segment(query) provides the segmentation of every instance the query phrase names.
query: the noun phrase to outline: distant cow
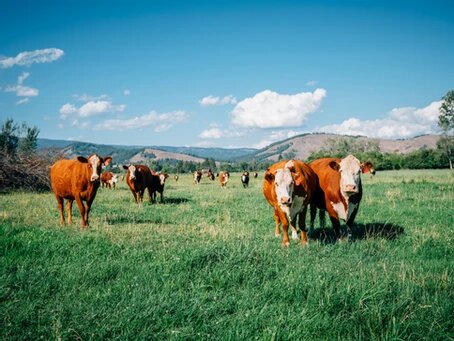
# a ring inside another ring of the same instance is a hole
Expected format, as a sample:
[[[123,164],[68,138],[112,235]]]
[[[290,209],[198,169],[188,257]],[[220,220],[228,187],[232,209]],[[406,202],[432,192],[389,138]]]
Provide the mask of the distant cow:
[[[178,175],[174,175],[174,180],[177,182],[179,178],[179,176]]]
[[[241,177],[241,180],[244,188],[247,188],[249,183],[249,173],[248,171],[244,171]]]
[[[149,200],[152,201],[152,175],[151,171],[149,167],[145,165],[123,165],[123,168],[127,170],[126,178],[126,182],[132,193],[136,203],[143,202],[143,196],[145,189],[148,189],[149,196]]]
[[[194,184],[198,184],[200,181],[202,176],[202,172],[200,171],[195,171],[193,175],[194,179]]]
[[[307,242],[306,225],[305,221],[306,219],[307,207],[317,186],[317,178],[315,174],[309,166],[303,162],[296,160],[281,161],[268,168],[265,173],[263,191],[265,197],[268,202],[274,209],[275,229],[275,235],[280,237],[280,225],[282,225],[283,233],[282,245],[287,246],[290,244],[288,232],[289,224],[292,229],[292,239],[298,239],[297,232],[295,226],[298,219],[298,226],[301,231],[301,242],[304,246]]]
[[[60,160],[53,164],[50,169],[50,174],[51,186],[57,201],[60,217],[60,224],[65,224],[65,219],[63,209],[64,199],[68,199],[66,205],[68,217],[68,223],[72,225],[72,204],[75,199],[81,215],[81,226],[84,228],[89,226],[89,213],[93,202],[100,184],[100,177],[102,165],[106,166],[113,160],[110,156],[103,158],[95,154],[91,154],[88,158],[79,155],[76,160]]]
[[[347,226],[349,242],[352,240],[352,229],[362,196],[362,187],[360,174],[373,171],[373,165],[369,162],[362,164],[354,155],[349,155],[343,159],[335,158],[326,158],[318,159],[310,163],[310,166],[318,176],[319,184],[321,191],[317,191],[317,194],[311,204],[311,210],[310,229],[313,230],[317,208],[328,212],[336,237],[340,238],[340,219],[345,221]],[[320,213],[321,220],[323,220],[323,212]]]
[[[160,193],[160,202],[163,203],[163,194],[165,182],[169,175],[165,173],[153,173],[152,171],[152,182],[151,189],[152,201],[156,202],[156,196],[157,196],[156,192]]]
[[[103,172],[101,175],[101,186],[103,187],[112,188],[112,186],[115,190],[116,184],[118,181],[117,174],[115,174],[111,172]]]
[[[254,178],[257,178],[258,177],[258,173],[256,172],[254,172]]]
[[[221,185],[222,188],[225,188],[227,184],[228,180],[230,176],[229,172],[220,172],[219,175],[219,181]]]
[[[214,173],[210,170],[206,173],[206,177],[212,181],[214,181],[215,177]]]

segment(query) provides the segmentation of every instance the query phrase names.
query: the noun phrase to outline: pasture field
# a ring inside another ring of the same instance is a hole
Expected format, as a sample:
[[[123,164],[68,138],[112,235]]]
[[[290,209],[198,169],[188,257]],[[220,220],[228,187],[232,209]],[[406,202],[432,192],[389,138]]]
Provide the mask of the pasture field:
[[[32,340],[36,339],[201,340],[454,340],[454,175],[448,170],[378,172],[374,178],[363,176],[364,196],[356,221],[355,242],[331,242],[331,227],[318,228],[306,248],[293,241],[289,248],[283,248],[274,235],[273,213],[261,193],[263,173],[251,180],[249,189],[242,189],[240,174],[233,174],[226,189],[204,178],[199,185],[193,185],[191,175],[182,175],[176,183],[172,175],[166,182],[165,203],[136,205],[124,182],[115,190],[99,189],[91,213],[89,230],[80,230],[77,206],[73,206],[74,222],[72,226],[59,227],[56,203],[52,193],[33,193],[17,192],[0,195],[0,338],[4,340]]]

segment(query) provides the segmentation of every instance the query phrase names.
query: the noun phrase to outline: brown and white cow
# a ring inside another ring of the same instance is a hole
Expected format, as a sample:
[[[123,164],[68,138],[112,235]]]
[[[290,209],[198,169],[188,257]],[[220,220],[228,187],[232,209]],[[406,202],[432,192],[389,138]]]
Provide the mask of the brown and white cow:
[[[174,174],[174,180],[177,182],[179,178],[180,177],[176,174],[175,176]]]
[[[145,189],[148,189],[149,196],[149,200],[152,201],[152,175],[151,171],[149,167],[145,165],[123,165],[123,168],[127,170],[126,178],[126,182],[132,193],[136,203],[143,202],[143,196]]]
[[[165,173],[160,173],[152,172],[152,182],[151,189],[152,201],[156,203],[156,196],[157,196],[156,192],[160,193],[160,202],[163,203],[163,194],[165,182],[169,175]]]
[[[66,205],[68,217],[68,223],[72,225],[72,204],[75,199],[81,215],[81,226],[84,228],[89,226],[89,213],[93,202],[100,184],[100,177],[102,165],[106,166],[113,160],[110,156],[103,158],[96,154],[92,154],[87,158],[79,155],[76,160],[60,160],[54,163],[50,169],[50,174],[51,186],[57,201],[60,217],[60,224],[65,224],[65,219],[63,209],[64,199],[67,200]]]
[[[113,187],[115,190],[116,184],[118,181],[117,174],[115,174],[111,172],[102,172],[101,177],[101,185],[104,189],[104,187],[111,188]]]
[[[257,178],[258,177],[258,173],[256,172],[254,172],[254,178]]]
[[[313,230],[317,208],[328,212],[336,237],[339,238],[340,234],[340,219],[346,222],[348,233],[348,240],[352,241],[352,229],[355,218],[357,214],[362,195],[361,172],[373,172],[373,165],[369,162],[362,164],[354,155],[349,155],[343,159],[335,158],[324,158],[315,160],[309,164],[317,175],[319,184],[319,189],[311,204],[311,210],[310,229]],[[320,217],[324,217],[322,211]]]
[[[195,171],[193,175],[194,183],[194,184],[198,184],[200,181],[202,177],[202,172],[200,171]]]
[[[227,183],[230,176],[229,172],[226,171],[224,172],[221,171],[219,174],[219,181],[222,188],[226,188]]]
[[[244,171],[241,177],[241,180],[244,188],[247,188],[249,183],[249,173],[248,171]]]
[[[317,177],[310,167],[302,161],[294,160],[285,160],[277,163],[268,168],[265,173],[263,191],[265,197],[268,202],[274,209],[275,229],[275,235],[280,237],[280,225],[282,225],[283,233],[282,245],[289,246],[289,238],[288,231],[289,225],[292,229],[292,239],[298,239],[297,232],[295,226],[297,222],[301,233],[301,242],[304,246],[307,242],[306,223],[305,223],[308,205],[317,186]]]

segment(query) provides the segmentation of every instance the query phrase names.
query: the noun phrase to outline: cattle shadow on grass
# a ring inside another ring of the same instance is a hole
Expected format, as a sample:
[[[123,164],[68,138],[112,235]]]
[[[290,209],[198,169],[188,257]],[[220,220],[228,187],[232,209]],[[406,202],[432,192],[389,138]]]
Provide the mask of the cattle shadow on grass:
[[[404,227],[391,223],[383,223],[379,222],[377,223],[355,224],[352,232],[354,240],[363,240],[371,238],[379,238],[388,240],[392,240],[404,233]],[[319,241],[324,244],[332,244],[336,243],[336,237],[333,228],[317,228],[307,236],[311,239]],[[346,226],[342,226],[340,230],[341,238],[347,238],[347,230]]]
[[[179,197],[171,197],[169,198],[164,198],[164,203],[162,204],[180,204],[185,203],[191,201],[187,198]],[[160,202],[159,199],[158,202]]]

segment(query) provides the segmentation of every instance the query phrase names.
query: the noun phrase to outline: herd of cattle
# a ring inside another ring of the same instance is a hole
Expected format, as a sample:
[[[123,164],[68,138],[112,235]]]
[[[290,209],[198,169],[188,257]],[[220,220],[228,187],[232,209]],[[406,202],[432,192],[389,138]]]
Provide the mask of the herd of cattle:
[[[310,230],[313,230],[318,209],[321,225],[324,220],[324,211],[328,212],[336,237],[340,238],[340,219],[346,222],[348,234],[348,240],[352,240],[352,228],[362,196],[361,173],[375,173],[373,166],[370,162],[361,163],[356,157],[350,155],[342,159],[336,158],[326,158],[318,159],[308,164],[298,160],[286,160],[278,162],[267,169],[264,176],[263,194],[274,210],[275,236],[280,236],[282,226],[283,234],[282,244],[287,247],[290,243],[288,231],[290,226],[293,239],[298,239],[296,224],[301,232],[300,237],[302,245],[307,244],[306,219],[307,210],[310,206]],[[68,218],[68,223],[72,225],[72,206],[74,199],[80,211],[82,228],[88,227],[89,212],[100,185],[114,189],[119,177],[111,172],[101,172],[102,166],[108,166],[112,160],[110,156],[103,158],[95,154],[87,158],[80,156],[75,160],[59,160],[51,166],[50,172],[51,186],[57,201],[61,224],[65,224],[64,207],[65,198]],[[151,201],[155,201],[158,192],[162,203],[165,182],[168,177],[166,173],[157,173],[145,165],[124,165],[123,168],[128,171],[124,177],[136,203],[143,201],[143,193],[147,190]],[[208,168],[193,172],[194,184],[198,184],[203,176],[213,181],[216,175]],[[229,172],[219,172],[216,176],[222,188],[226,187],[230,176]],[[243,171],[241,178],[243,187],[247,188],[249,183],[249,171]],[[253,176],[257,179],[258,173],[254,172]],[[178,174],[173,178],[178,182]]]

